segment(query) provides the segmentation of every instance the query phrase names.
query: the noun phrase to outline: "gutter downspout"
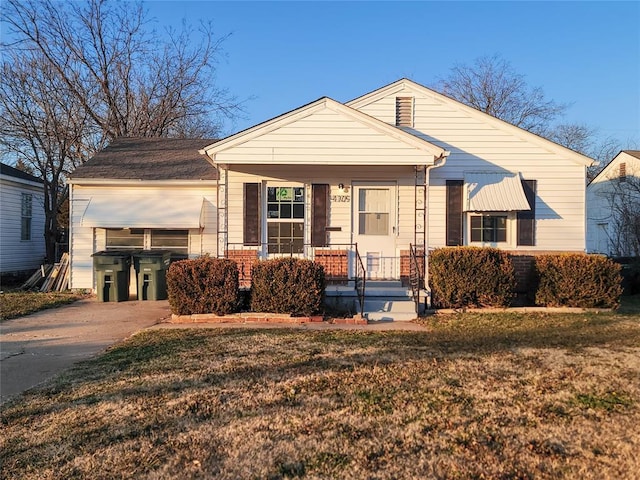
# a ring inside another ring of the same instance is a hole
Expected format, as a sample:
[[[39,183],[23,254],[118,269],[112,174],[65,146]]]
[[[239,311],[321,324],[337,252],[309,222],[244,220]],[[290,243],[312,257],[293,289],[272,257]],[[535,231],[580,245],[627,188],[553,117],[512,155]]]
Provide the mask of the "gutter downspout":
[[[431,309],[431,291],[429,285],[429,242],[430,220],[429,195],[429,190],[430,180],[429,182],[430,171],[435,168],[439,168],[444,166],[449,155],[450,155],[450,151],[444,150],[442,154],[435,160],[434,164],[430,166],[426,166],[424,183],[425,193],[425,207],[426,211],[425,222],[425,230],[424,263],[425,267],[424,278],[424,285],[426,294],[425,303],[425,308]]]
[[[215,154],[211,157],[204,149],[199,151],[199,153],[205,156],[205,157],[212,165],[217,171],[216,186],[216,230],[216,252],[215,257],[220,259],[220,225],[221,221],[220,216],[220,168],[216,163]],[[203,248],[203,244],[204,230],[201,234],[201,253]],[[226,187],[225,189],[225,195],[226,193]],[[225,246],[227,241],[225,240]],[[226,182],[226,175],[225,180]],[[225,256],[226,258],[226,251]]]

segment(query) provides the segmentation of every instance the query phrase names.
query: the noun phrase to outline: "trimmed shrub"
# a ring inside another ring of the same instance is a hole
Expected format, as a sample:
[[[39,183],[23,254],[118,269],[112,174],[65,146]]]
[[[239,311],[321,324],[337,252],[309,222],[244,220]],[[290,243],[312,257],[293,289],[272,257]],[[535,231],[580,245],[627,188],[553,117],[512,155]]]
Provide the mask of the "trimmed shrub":
[[[253,265],[252,272],[251,297],[251,310],[256,312],[287,313],[296,316],[306,316],[315,314],[321,311],[325,289],[325,274],[322,266],[309,260],[290,258],[280,258],[271,260],[260,261]]]
[[[432,290],[433,304],[439,308],[458,308],[474,306],[479,307],[501,307],[508,306],[514,295],[513,290],[515,284],[514,271],[509,255],[505,252],[494,248],[464,247],[435,249],[429,256],[430,285]]]
[[[590,308],[600,307],[607,308],[618,308],[622,292],[620,266],[611,260],[603,256],[582,254],[572,254],[542,255],[535,258],[536,289],[535,300],[537,305],[548,306],[560,306]]]
[[[167,273],[167,279],[168,299],[173,313],[179,315],[211,313],[222,315],[238,311],[239,305],[238,266],[233,260],[212,258],[205,256],[197,259],[185,260],[172,263]]]

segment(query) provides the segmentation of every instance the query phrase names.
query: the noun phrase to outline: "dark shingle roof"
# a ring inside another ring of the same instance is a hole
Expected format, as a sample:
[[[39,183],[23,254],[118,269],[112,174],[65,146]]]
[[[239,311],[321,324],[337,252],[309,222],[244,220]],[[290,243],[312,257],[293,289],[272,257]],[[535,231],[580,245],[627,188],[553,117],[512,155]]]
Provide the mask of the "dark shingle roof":
[[[0,174],[12,177],[30,181],[38,183],[44,183],[42,179],[36,177],[28,173],[22,171],[3,163],[0,163]]]
[[[624,150],[622,151],[636,158],[640,159],[640,150]]]
[[[71,178],[112,179],[169,180],[217,180],[217,171],[204,155],[199,154],[199,150],[215,142],[217,140],[204,139],[131,138],[121,138],[114,141],[107,147],[98,153],[72,173]]]

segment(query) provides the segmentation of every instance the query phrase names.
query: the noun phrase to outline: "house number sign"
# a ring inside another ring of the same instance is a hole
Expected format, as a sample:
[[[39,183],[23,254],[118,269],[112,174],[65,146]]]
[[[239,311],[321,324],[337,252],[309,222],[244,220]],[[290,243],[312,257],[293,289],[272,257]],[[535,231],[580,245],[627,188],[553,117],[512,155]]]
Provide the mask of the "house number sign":
[[[350,201],[350,195],[331,195],[330,199],[331,199],[332,202],[339,203],[349,203]]]

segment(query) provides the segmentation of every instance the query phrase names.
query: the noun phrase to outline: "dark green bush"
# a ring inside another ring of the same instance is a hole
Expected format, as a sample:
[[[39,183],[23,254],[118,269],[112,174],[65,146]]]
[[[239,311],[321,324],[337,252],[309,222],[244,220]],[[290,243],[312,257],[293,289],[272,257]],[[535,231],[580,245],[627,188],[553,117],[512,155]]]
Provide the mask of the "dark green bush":
[[[436,249],[429,257],[430,284],[432,291],[432,299],[434,306],[440,308],[485,307],[483,306],[500,307],[508,306],[513,296],[513,290],[515,283],[513,266],[507,253],[494,248],[462,247]]]
[[[260,261],[253,265],[252,272],[251,297],[251,310],[257,312],[286,313],[296,316],[306,316],[321,312],[325,287],[325,274],[322,266],[311,261],[293,258],[281,258],[272,260]]]
[[[620,269],[620,265],[605,257],[596,255],[576,254],[557,254],[555,255],[543,255],[536,257],[535,262],[536,289],[535,300],[537,305],[550,306],[560,306],[590,308],[598,307],[609,308],[618,308],[622,291]]]
[[[237,264],[231,260],[206,257],[179,261],[172,263],[167,274],[168,299],[173,313],[180,315],[211,313],[222,315],[238,311],[239,305],[239,298],[238,271]]]

